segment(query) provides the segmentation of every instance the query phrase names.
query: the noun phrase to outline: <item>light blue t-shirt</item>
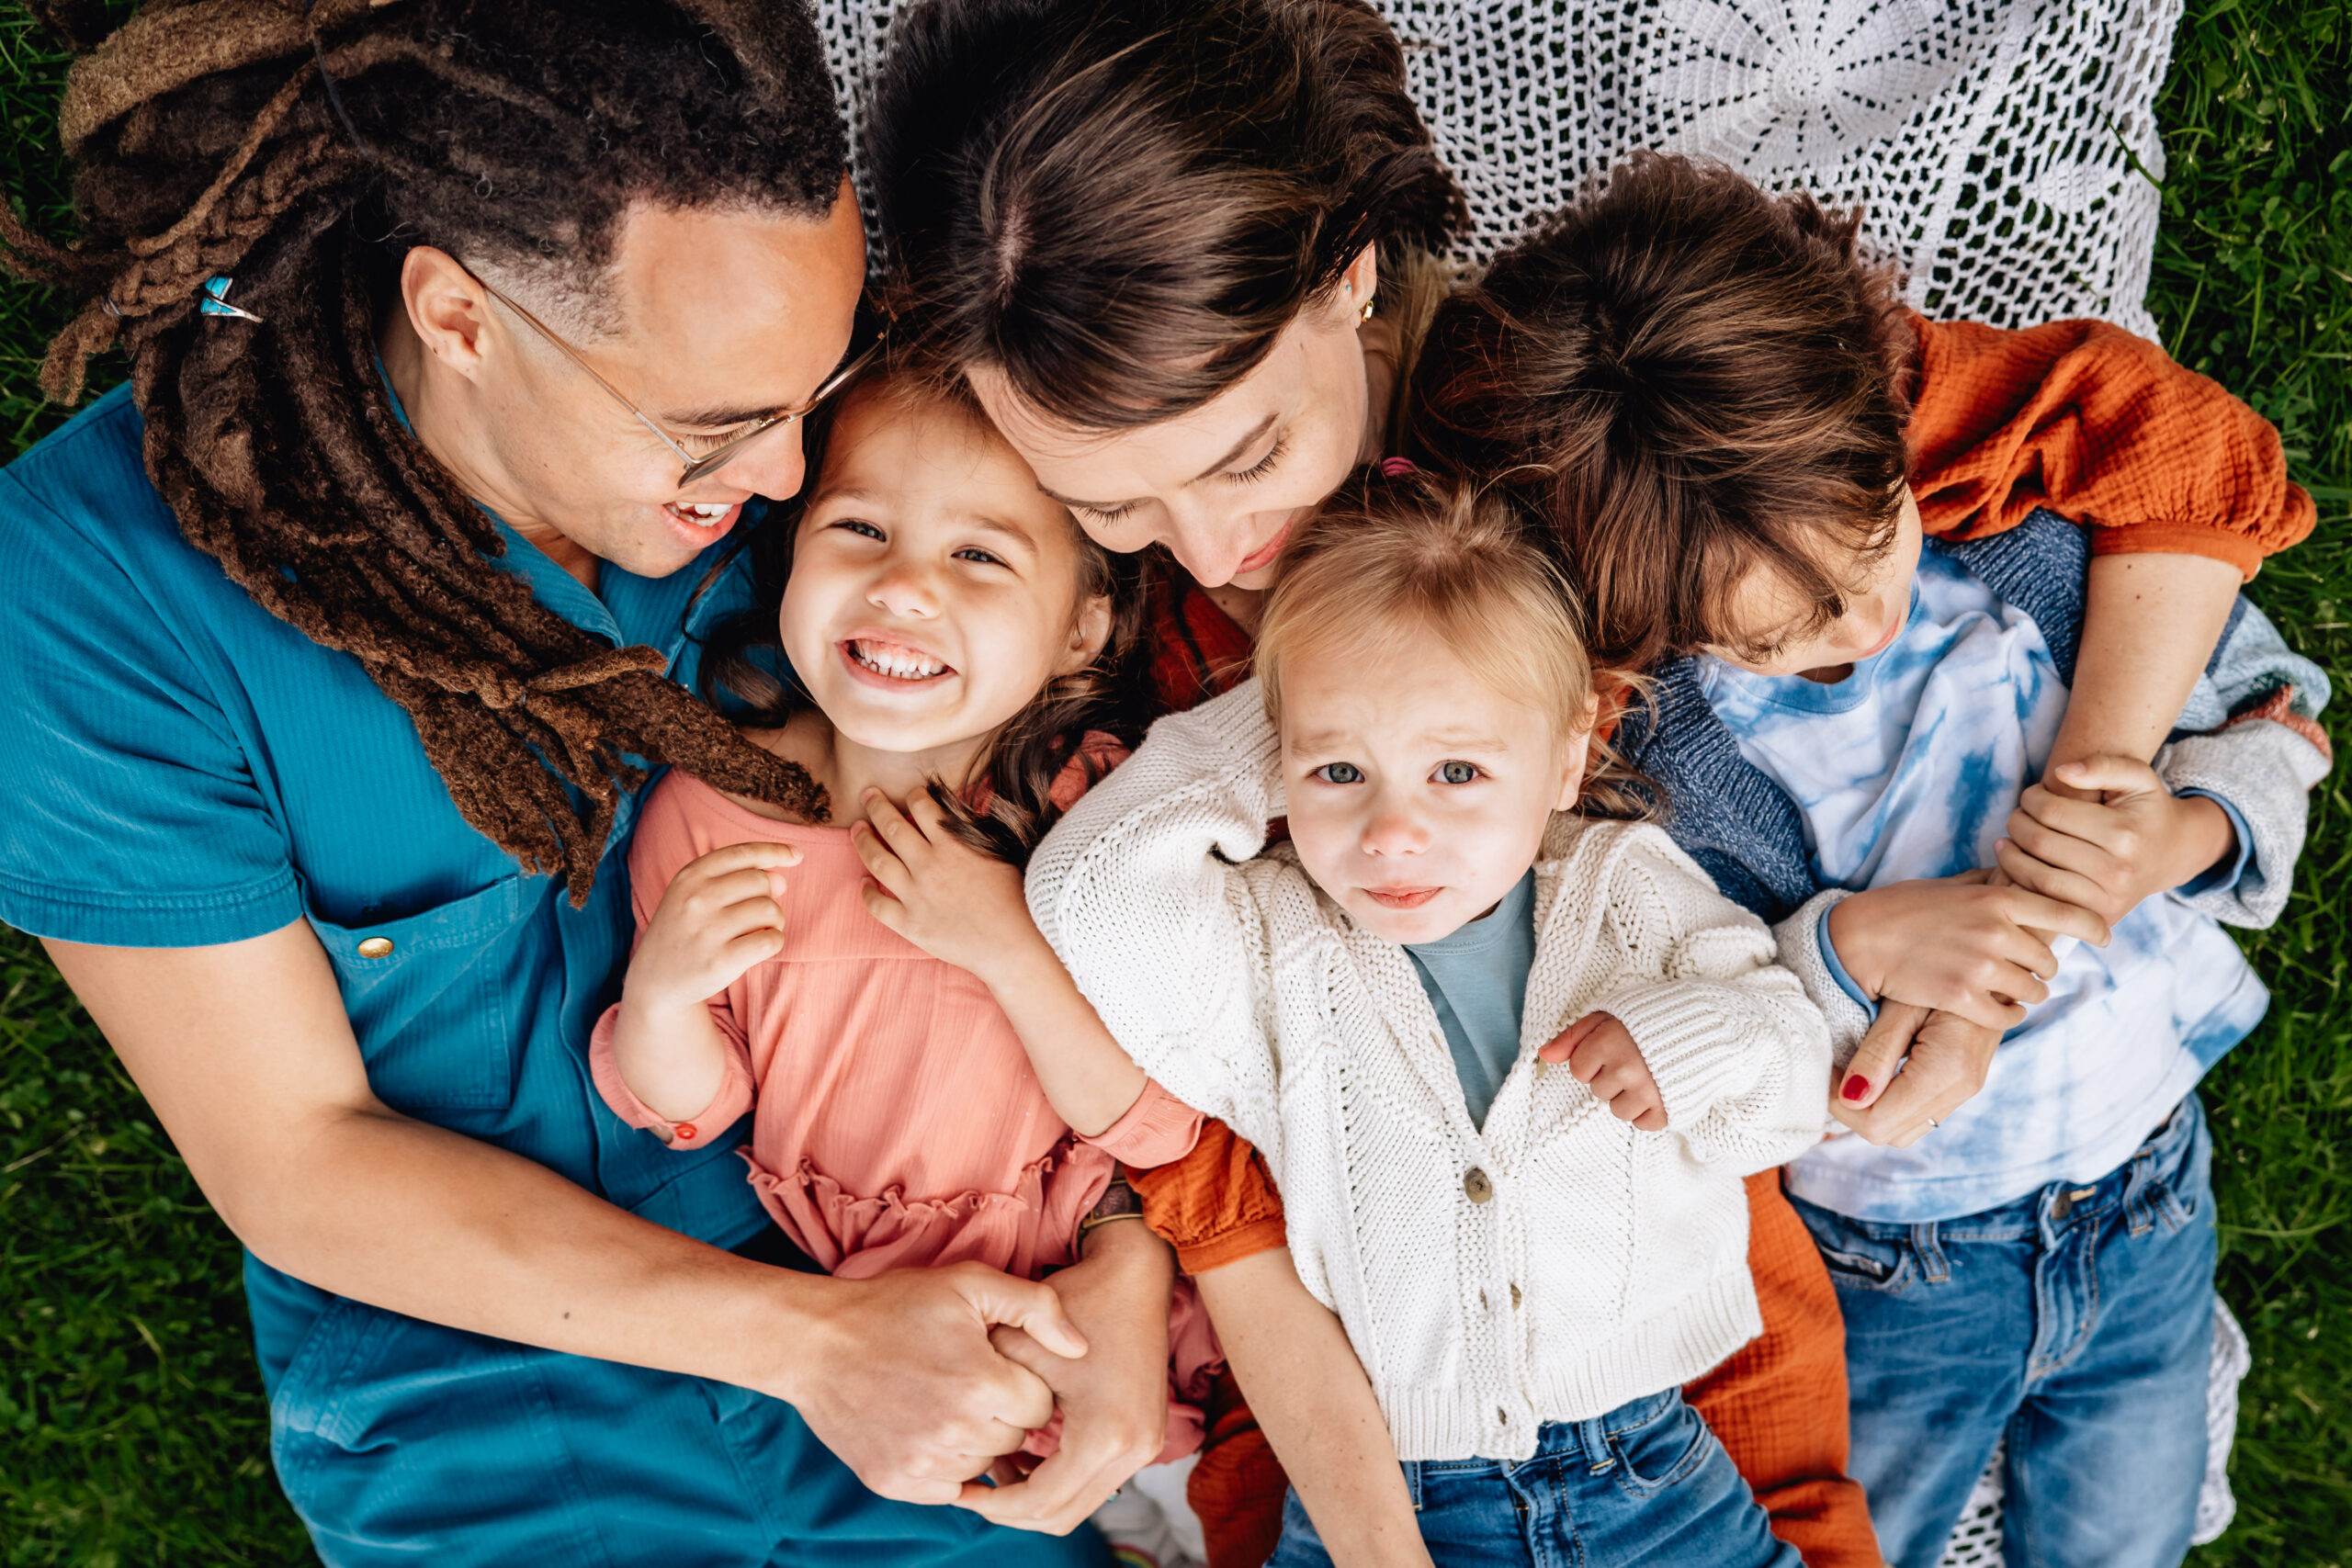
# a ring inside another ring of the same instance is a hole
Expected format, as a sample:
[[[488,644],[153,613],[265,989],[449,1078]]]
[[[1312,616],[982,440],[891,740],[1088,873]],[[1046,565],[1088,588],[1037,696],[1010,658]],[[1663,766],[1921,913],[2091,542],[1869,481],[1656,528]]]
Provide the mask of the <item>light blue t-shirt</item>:
[[[1532,869],[1491,911],[1437,942],[1404,945],[1444,1032],[1472,1122],[1480,1126],[1518,1057],[1525,992],[1535,953],[1533,873]]]
[[[1919,562],[1907,624],[1893,644],[1836,684],[1754,675],[1713,659],[1702,660],[1704,690],[1746,757],[1784,790],[1802,812],[1814,868],[1822,885],[1860,889],[1991,866],[2007,817],[2044,767],[2069,698],[2040,629],[1946,554],[1928,549]],[[1790,1167],[1789,1188],[1804,1199],[1856,1217],[1900,1223],[1955,1218],[2007,1203],[2051,1182],[2096,1180],[2128,1157],[2219,1056],[2256,1026],[2268,1004],[2267,991],[2220,925],[2172,897],[2150,897],[2117,926],[2106,949],[2060,938],[2051,994],[2000,1046],[1984,1090],[1910,1149],[1885,1148],[1849,1135],[1828,1140]]]

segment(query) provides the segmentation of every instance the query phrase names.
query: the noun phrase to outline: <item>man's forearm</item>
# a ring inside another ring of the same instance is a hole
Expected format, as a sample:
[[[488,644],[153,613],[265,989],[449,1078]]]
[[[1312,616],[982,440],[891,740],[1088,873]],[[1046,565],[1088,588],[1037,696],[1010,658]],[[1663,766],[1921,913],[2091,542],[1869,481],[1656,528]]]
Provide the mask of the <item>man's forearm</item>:
[[[266,1196],[243,1198],[231,1223],[262,1259],[320,1288],[433,1322],[543,1348],[721,1380],[791,1399],[797,1367],[822,1350],[831,1280],[757,1265],[624,1212],[527,1158],[387,1111],[339,1115],[290,1148]]]

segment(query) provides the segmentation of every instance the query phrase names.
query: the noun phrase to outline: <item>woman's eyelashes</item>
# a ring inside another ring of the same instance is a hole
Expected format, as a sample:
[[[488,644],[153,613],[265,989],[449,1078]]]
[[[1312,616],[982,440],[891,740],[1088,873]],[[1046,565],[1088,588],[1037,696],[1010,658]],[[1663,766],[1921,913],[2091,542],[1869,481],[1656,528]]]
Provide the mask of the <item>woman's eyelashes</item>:
[[[1245,468],[1227,471],[1224,477],[1233,481],[1247,484],[1262,480],[1272,472],[1286,451],[1287,433],[1278,434],[1270,448],[1261,459]]]

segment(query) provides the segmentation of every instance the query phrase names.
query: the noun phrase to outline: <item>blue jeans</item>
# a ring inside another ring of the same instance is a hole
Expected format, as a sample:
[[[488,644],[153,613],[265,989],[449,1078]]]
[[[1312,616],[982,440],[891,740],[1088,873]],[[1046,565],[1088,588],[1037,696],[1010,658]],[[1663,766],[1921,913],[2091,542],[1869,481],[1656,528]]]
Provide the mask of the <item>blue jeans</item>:
[[[1534,1457],[1517,1462],[1485,1459],[1406,1462],[1402,1467],[1424,1541],[1438,1566],[1532,1563],[1544,1568],[1611,1568],[1614,1564],[1654,1563],[1702,1568],[1802,1568],[1796,1551],[1772,1537],[1768,1520],[1719,1441],[1676,1389],[1630,1402],[1596,1420],[1544,1425]],[[1267,1568],[1328,1568],[1331,1562],[1294,1489],[1285,1503],[1283,1537]]]
[[[1845,1314],[1852,1420],[1851,1474],[1864,1485],[1885,1556],[1892,1568],[1933,1568],[1997,1441],[2005,1438],[2004,1556],[2014,1568],[2170,1568],[2186,1557],[2205,1460],[2215,1251],[2208,1128],[2193,1092],[2127,1161],[2096,1182],[2054,1184],[2007,1205],[1962,1218],[1912,1225],[1854,1220],[1792,1198],[1825,1256]]]

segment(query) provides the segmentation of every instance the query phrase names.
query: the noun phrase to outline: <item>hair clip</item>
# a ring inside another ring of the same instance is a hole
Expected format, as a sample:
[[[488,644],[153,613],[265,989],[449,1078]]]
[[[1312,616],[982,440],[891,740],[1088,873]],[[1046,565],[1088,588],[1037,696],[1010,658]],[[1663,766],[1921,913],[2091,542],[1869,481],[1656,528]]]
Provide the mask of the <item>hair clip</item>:
[[[261,324],[263,319],[237,306],[227,302],[225,295],[232,281],[232,276],[215,276],[207,279],[202,286],[203,296],[198,304],[199,313],[207,316],[237,318]]]
[[[1385,458],[1378,465],[1384,478],[1396,479],[1419,472],[1418,466],[1409,458],[1399,456]]]

